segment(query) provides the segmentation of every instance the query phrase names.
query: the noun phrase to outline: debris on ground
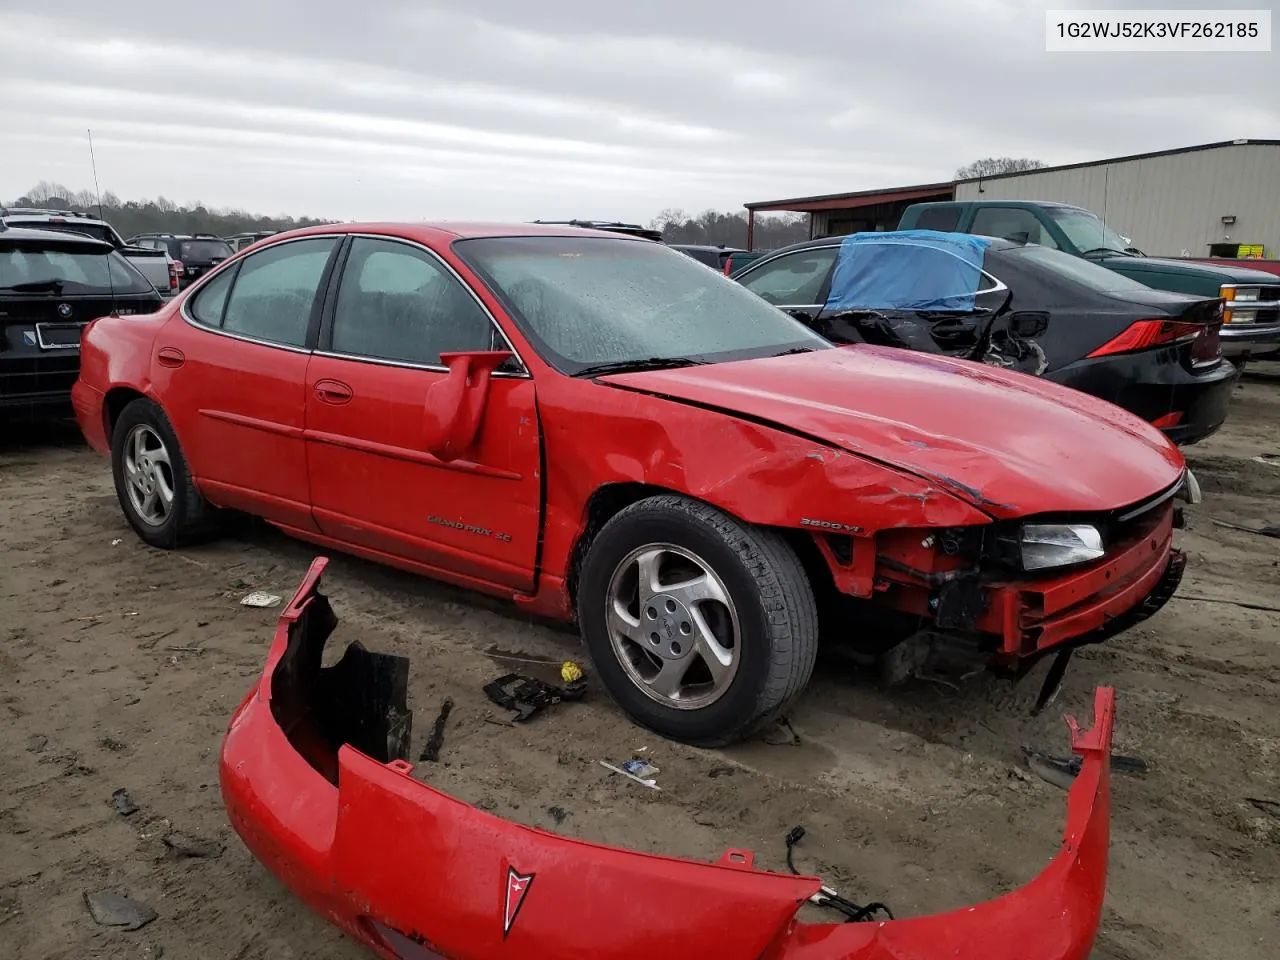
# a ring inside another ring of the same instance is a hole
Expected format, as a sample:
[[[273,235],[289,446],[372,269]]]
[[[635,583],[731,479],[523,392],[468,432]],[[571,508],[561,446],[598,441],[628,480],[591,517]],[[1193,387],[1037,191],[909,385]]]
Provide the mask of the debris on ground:
[[[1228,598],[1220,598],[1186,594],[1176,594],[1171,600],[1191,601],[1230,605],[1245,609],[1267,612],[1275,612],[1280,613],[1280,606],[1268,605],[1236,600]]]
[[[217,859],[224,851],[224,845],[216,841],[177,831],[173,831],[165,835],[162,842],[176,858],[206,859]]]
[[[650,779],[660,772],[659,768],[642,759],[633,759],[625,762],[622,765],[623,770],[636,777],[643,779]]]
[[[137,930],[158,918],[156,911],[146,904],[110,891],[100,891],[92,894],[84,893],[84,900],[94,920],[100,925],[118,927],[128,931]]]
[[[554,821],[556,826],[562,825],[569,815],[569,812],[562,807],[558,806],[551,806],[547,808],[547,813],[551,816]]]
[[[47,736],[37,734],[29,737],[26,744],[26,748],[28,752],[37,753],[43,752],[46,748],[49,742]]]
[[[438,760],[440,750],[442,746],[445,725],[454,705],[452,698],[446,697],[443,702],[439,713],[434,723],[420,756],[420,761],[434,762]]]
[[[650,789],[661,790],[654,779],[645,779],[635,775],[620,767],[612,764],[606,761],[600,760],[600,765],[613,772],[621,775]]]
[[[1069,757],[1046,754],[1027,745],[1023,745],[1022,749],[1029,769],[1043,780],[1068,791],[1082,767],[1082,757],[1076,754]],[[1130,774],[1145,774],[1150,767],[1142,757],[1114,754],[1111,757],[1110,767],[1112,772]]]
[[[1262,798],[1246,797],[1246,801],[1263,813],[1280,820],[1280,802]]]
[[[282,598],[278,595],[258,591],[248,594],[240,600],[241,605],[253,607],[266,608],[274,607],[279,604]]]
[[[809,898],[809,903],[835,911],[845,915],[845,922],[864,922],[874,920],[877,913],[883,913],[888,920],[896,919],[890,908],[882,902],[874,902],[864,905],[857,904],[843,897],[830,887],[823,885],[820,890]],[[794,864],[794,848],[806,835],[805,827],[797,825],[788,832],[784,839],[786,850],[786,863],[792,874],[800,875]]]
[[[557,704],[564,700],[578,700],[586,693],[586,676],[578,668],[576,679],[559,687],[534,678],[514,673],[507,674],[485,685],[483,689],[487,697],[496,705],[515,712],[514,721],[521,722],[528,719],[544,708]],[[567,664],[562,669],[562,677],[566,672]]]
[[[800,739],[786,718],[780,718],[762,734],[762,739],[766,744],[780,746],[785,745],[790,746],[799,745]]]
[[[127,789],[122,787],[113,791],[111,795],[111,799],[116,811],[120,816],[128,817],[138,812],[139,808],[133,801]]]
[[[1217,526],[1237,531],[1247,532],[1263,536],[1275,538],[1280,538],[1280,527],[1274,526],[1269,526],[1257,527],[1221,520],[1217,518],[1211,518],[1212,522]]]

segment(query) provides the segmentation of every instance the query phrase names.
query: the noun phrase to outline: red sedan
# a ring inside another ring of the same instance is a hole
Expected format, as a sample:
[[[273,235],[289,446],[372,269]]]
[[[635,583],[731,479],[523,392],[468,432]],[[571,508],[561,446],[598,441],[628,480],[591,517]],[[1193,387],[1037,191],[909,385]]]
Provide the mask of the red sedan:
[[[578,621],[600,680],[634,719],[669,737],[708,746],[741,739],[784,710],[808,682],[820,632],[878,655],[900,675],[959,658],[1017,672],[1044,654],[1107,638],[1158,608],[1177,586],[1184,559],[1172,546],[1176,498],[1195,489],[1178,451],[1159,431],[1120,409],[1064,387],[974,364],[885,348],[835,347],[737,284],[657,242],[571,227],[342,224],[280,234],[226,261],[155,315],[101,318],[85,330],[74,408],[89,443],[111,457],[120,505],[143,540],[168,549],[211,531],[224,508],[254,513],[298,538],[511,599],[531,612]]]

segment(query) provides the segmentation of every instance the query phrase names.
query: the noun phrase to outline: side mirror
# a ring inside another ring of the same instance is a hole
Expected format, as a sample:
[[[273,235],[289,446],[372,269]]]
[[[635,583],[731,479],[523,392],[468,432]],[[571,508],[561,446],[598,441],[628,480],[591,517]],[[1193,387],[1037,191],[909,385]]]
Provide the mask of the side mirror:
[[[448,375],[427,390],[424,405],[424,447],[431,455],[444,462],[458,459],[472,447],[479,429],[488,395],[493,372],[514,355],[509,350],[495,351],[472,351],[441,353],[441,360],[449,369]]]
[[[1040,311],[1016,311],[1009,316],[1008,323],[1008,329],[1011,335],[1026,339],[1032,339],[1041,335],[1047,330],[1049,323],[1049,313]]]

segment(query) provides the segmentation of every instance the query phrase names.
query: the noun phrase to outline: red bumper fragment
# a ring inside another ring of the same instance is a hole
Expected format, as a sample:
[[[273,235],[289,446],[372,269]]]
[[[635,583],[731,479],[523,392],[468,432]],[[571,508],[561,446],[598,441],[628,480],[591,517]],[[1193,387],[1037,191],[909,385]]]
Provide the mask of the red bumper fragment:
[[[1080,731],[1071,719],[1073,746],[1084,764],[1069,794],[1067,824],[1060,852],[1034,880],[1005,896],[961,910],[904,920],[838,924],[804,924],[795,919],[799,906],[820,888],[818,879],[756,871],[746,851],[729,851],[719,863],[694,862],[590,844],[505,821],[460,802],[411,777],[409,763],[373,757],[407,749],[407,717],[389,701],[388,719],[354,715],[342,683],[362,683],[362,705],[403,696],[404,662],[351,648],[338,666],[320,669],[320,652],[336,620],[318,585],[327,560],[318,558],[281,617],[262,679],[231,719],[220,757],[221,790],[232,824],[252,853],[313,909],[385,958],[647,958],[711,957],[777,960],[1085,960],[1095,936],[1104,894],[1109,838],[1109,765],[1115,692],[1097,689],[1093,729]]]

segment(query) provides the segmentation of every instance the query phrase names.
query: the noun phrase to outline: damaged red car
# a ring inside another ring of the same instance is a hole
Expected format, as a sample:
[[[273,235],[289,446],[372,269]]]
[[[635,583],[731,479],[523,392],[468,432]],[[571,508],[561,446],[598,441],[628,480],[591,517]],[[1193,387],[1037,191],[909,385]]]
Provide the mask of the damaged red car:
[[[632,718],[668,737],[706,746],[740,740],[786,709],[808,682],[821,634],[879,659],[891,679],[976,662],[1017,675],[1045,654],[1059,652],[1053,683],[1074,646],[1106,639],[1159,608],[1179,583],[1184,558],[1172,545],[1176,498],[1198,495],[1179,452],[1158,430],[1120,409],[1062,386],[973,363],[868,345],[837,347],[727,278],[658,243],[575,227],[339,224],[280,234],[226,261],[154,315],[102,318],[85,329],[74,406],[87,441],[110,457],[121,508],[142,540],[167,549],[212,532],[223,509],[252,513],[301,539],[514,600],[528,612],[578,622],[599,678]]]
[[[1081,767],[1071,787],[1062,846],[1049,864],[1031,882],[996,899],[941,914],[883,920],[844,898],[814,877],[756,871],[750,850],[728,850],[717,863],[703,863],[597,845],[512,823],[465,804],[416,779],[408,762],[412,717],[406,702],[408,660],[367,651],[357,640],[329,667],[322,666],[324,646],[338,620],[318,585],[327,560],[318,558],[281,617],[263,675],[231,717],[219,759],[222,796],[232,825],[252,853],[312,909],[387,960],[482,960],[497,957],[558,958],[714,958],[730,960],[1086,960],[1095,937],[1104,897],[1109,845],[1110,762],[1115,692],[1096,690],[1092,730],[1082,731],[1068,718]],[[807,924],[796,917],[805,901],[838,910],[845,922]]]

